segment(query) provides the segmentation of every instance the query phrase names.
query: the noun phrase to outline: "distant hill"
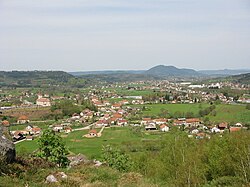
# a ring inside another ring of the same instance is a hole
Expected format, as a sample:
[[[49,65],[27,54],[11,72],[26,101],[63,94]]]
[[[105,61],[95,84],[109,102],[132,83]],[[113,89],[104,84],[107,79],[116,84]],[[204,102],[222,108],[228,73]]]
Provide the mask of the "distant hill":
[[[250,73],[246,73],[248,74],[235,75],[230,77],[231,81],[238,83],[245,84],[250,84]]]
[[[78,77],[85,79],[90,80],[94,83],[98,84],[98,81],[104,81],[109,83],[120,82],[138,81],[153,80],[158,80],[162,78],[158,76],[156,76],[143,74],[139,74],[123,73],[114,73],[110,74],[85,74]]]
[[[192,69],[181,69],[177,68],[174,66],[170,66],[158,65],[144,72],[144,74],[158,76],[169,76],[186,77],[201,76],[202,74]]]
[[[14,86],[27,87],[37,85],[47,84],[48,85],[53,84],[51,85],[59,84],[63,84],[67,82],[72,78],[74,78],[74,76],[62,71],[7,71],[0,71],[0,85],[5,86]]]
[[[105,71],[88,71],[72,72],[67,72],[70,74],[75,76],[88,75],[108,75],[112,74],[110,75],[115,74],[142,74],[142,73],[146,71],[144,70],[107,70]]]
[[[250,69],[244,69],[246,70],[241,69],[237,70],[227,69],[223,69],[225,70],[201,70],[197,72],[208,75],[226,75],[224,76],[232,75],[236,75],[241,74],[250,73]]]
[[[153,67],[148,70],[116,70],[96,71],[87,71],[71,72],[67,72],[70,74],[74,76],[93,75],[107,75],[111,75],[115,77],[117,75],[125,75],[121,77],[127,77],[125,76],[129,74],[133,75],[137,75],[138,78],[139,76],[140,75],[147,75],[147,77],[151,76],[164,77],[184,77],[182,78],[189,77],[225,77],[231,75],[237,75],[246,73],[250,73],[250,69],[246,70],[240,69],[242,70],[223,69],[225,70],[203,70],[197,71],[193,69],[183,68],[178,68],[174,66],[171,66],[160,65]]]

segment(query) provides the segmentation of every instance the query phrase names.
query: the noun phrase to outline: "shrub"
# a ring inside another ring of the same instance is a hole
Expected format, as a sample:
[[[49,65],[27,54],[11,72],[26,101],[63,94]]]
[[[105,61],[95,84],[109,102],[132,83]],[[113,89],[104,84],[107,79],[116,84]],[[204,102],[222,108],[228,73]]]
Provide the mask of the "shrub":
[[[60,167],[66,167],[69,163],[69,161],[67,157],[65,156],[68,154],[68,150],[67,150],[64,142],[63,142],[61,137],[57,135],[51,130],[45,130],[42,135],[39,139],[38,142],[39,146],[39,150],[37,154],[38,157],[44,158],[47,160],[56,164]]]
[[[102,160],[106,162],[108,165],[109,166],[116,169],[120,171],[129,171],[132,167],[132,161],[128,155],[124,153],[120,150],[112,147],[108,145],[104,147],[103,148]]]

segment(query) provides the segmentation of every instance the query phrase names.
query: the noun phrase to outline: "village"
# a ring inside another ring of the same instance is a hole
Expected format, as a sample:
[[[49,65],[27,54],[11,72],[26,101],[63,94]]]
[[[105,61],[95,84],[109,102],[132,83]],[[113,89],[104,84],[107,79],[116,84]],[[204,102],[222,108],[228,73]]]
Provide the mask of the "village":
[[[208,121],[206,117],[204,116],[209,114],[214,115],[215,111],[215,103],[221,103],[229,105],[235,105],[243,103],[250,103],[250,98],[248,94],[243,94],[237,97],[223,94],[220,90],[224,87],[230,87],[234,90],[249,90],[249,85],[244,85],[228,83],[218,83],[195,85],[189,82],[173,83],[166,81],[141,81],[130,83],[130,86],[124,83],[120,84],[111,84],[99,87],[95,85],[81,94],[75,94],[68,97],[52,95],[51,97],[48,93],[35,93],[28,91],[23,91],[20,96],[14,98],[19,100],[19,105],[1,106],[2,114],[6,111],[17,108],[25,110],[27,108],[33,108],[34,110],[42,108],[50,108],[57,102],[68,100],[74,101],[75,105],[79,105],[79,100],[88,101],[95,109],[94,111],[87,107],[79,113],[73,113],[70,117],[65,116],[61,119],[57,120],[45,128],[49,128],[58,133],[69,133],[79,130],[89,130],[88,134],[82,134],[83,138],[94,138],[100,137],[102,133],[105,133],[105,128],[116,127],[140,127],[142,132],[152,132],[167,133],[174,127],[186,132],[188,137],[193,137],[197,139],[210,138],[210,136],[217,133],[222,134],[226,132],[233,132],[248,128],[242,121],[229,122],[225,120],[214,122]],[[43,129],[32,122],[32,120],[26,115],[20,115],[11,124],[7,119],[1,122],[3,126],[22,125],[23,129],[11,130],[11,135],[16,143],[26,140],[31,141],[41,135]],[[199,103],[209,103],[203,111],[200,107],[200,113],[205,112],[205,115],[199,116],[193,113],[181,113],[177,116],[169,115],[169,111],[161,109],[161,115],[146,115],[142,112],[147,110],[152,106],[158,106],[157,104],[172,106],[180,104],[192,106]],[[11,101],[14,97],[5,95],[5,97],[1,96],[1,102]],[[36,98],[33,102],[28,101],[29,97]]]

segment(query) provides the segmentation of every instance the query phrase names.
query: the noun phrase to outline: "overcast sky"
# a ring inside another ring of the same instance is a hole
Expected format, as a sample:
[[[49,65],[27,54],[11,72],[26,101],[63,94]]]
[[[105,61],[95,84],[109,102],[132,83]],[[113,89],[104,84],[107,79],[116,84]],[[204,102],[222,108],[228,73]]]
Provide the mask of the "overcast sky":
[[[250,0],[244,0],[0,0],[0,70],[59,70],[72,71],[132,69],[147,69],[159,64],[176,66],[180,68],[209,69],[222,69],[226,68],[243,69],[250,68]]]

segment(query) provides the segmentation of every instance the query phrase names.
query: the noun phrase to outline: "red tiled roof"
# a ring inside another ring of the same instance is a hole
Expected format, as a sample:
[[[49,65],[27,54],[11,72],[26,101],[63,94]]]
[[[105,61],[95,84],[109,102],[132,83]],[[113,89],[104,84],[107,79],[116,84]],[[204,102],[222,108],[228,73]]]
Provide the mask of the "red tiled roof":
[[[49,102],[51,101],[47,98],[41,98],[37,99],[37,102]]]
[[[161,129],[167,126],[163,124],[163,125],[160,126]]]
[[[2,120],[2,125],[7,126],[11,125],[10,124],[9,121],[5,120],[3,122]]]
[[[33,130],[32,131],[38,132],[36,131],[41,131],[41,128],[35,127],[31,129]]]
[[[187,124],[188,123],[191,123],[200,122],[200,119],[196,118],[189,118],[191,119],[186,119]]]
[[[241,129],[241,127],[230,127],[230,132],[234,132],[242,130]]]
[[[18,120],[28,120],[28,117],[24,115],[23,115],[19,117]]]
[[[228,124],[229,123],[223,122],[225,123],[220,123],[218,126],[218,127],[223,128],[227,128]]]
[[[91,133],[97,134],[97,131],[94,129],[93,129],[88,132]]]

